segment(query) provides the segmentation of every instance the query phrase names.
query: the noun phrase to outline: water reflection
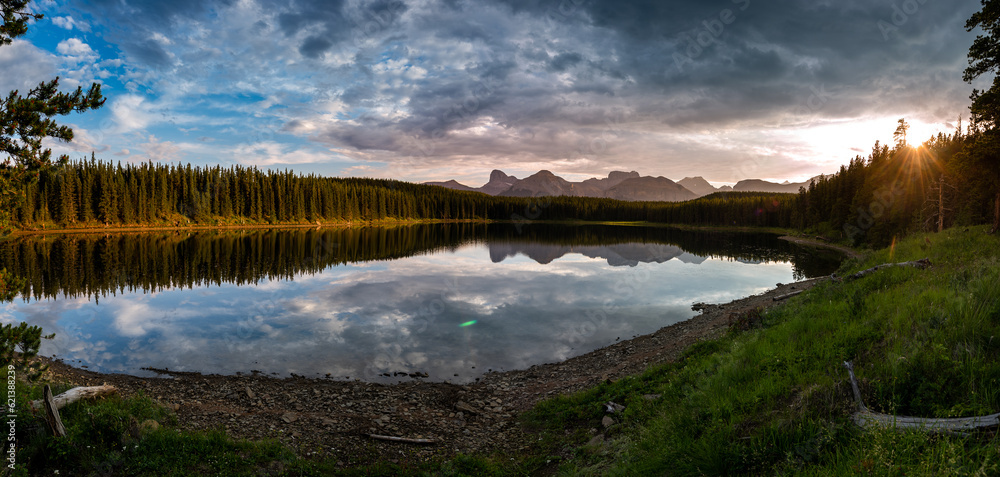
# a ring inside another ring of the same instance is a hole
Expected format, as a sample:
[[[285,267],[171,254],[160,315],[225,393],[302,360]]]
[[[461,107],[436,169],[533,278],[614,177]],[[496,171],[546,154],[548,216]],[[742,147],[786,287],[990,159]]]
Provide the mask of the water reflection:
[[[641,263],[663,263],[675,258],[683,262],[699,264],[707,258],[687,253],[678,246],[652,243],[642,244],[634,243],[605,246],[578,246],[552,245],[532,243],[490,243],[489,248],[490,258],[496,264],[507,258],[522,254],[542,264],[547,264],[568,254],[575,253],[591,258],[606,259],[609,266],[627,266],[634,267]]]
[[[719,302],[754,293],[802,275],[828,273],[837,263],[816,259],[768,236],[712,236],[636,227],[525,227],[520,235],[512,226],[469,226],[464,228],[429,226],[343,231],[283,231],[46,238],[5,243],[4,257],[19,257],[6,266],[36,264],[25,300],[3,305],[3,322],[24,320],[56,333],[56,339],[43,345],[42,352],[102,371],[143,374],[142,367],[221,373],[260,371],[269,373],[392,381],[384,372],[427,372],[432,380],[469,381],[489,369],[514,369],[564,359],[692,317],[691,302]],[[54,251],[76,250],[70,267]],[[710,243],[726,245],[712,251]]]

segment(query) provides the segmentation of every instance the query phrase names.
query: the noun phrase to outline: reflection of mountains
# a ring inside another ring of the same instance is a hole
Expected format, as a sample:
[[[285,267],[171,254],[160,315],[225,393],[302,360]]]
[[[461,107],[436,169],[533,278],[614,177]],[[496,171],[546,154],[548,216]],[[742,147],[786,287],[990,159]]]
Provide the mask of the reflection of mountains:
[[[366,227],[339,229],[318,229],[187,231],[111,234],[68,234],[48,236],[23,236],[0,241],[0,266],[28,280],[21,296],[37,298],[60,296],[101,296],[127,290],[154,291],[165,288],[228,284],[252,285],[266,279],[290,279],[341,264],[395,259],[449,250],[471,243],[488,243],[494,262],[522,253],[540,263],[548,263],[566,254],[579,253],[588,257],[606,259],[610,265],[619,266],[666,261],[675,258],[692,264],[714,257],[751,262],[791,260],[797,266],[811,267],[809,256],[772,235],[747,233],[741,234],[673,230],[659,227],[628,227],[597,225],[532,224],[528,225],[453,223],[389,227]],[[821,274],[829,274],[828,266],[817,262]],[[805,276],[818,276],[806,269]]]
[[[686,263],[700,264],[707,258],[688,253],[679,247],[667,244],[647,243],[634,243],[616,244],[604,246],[589,246],[556,245],[533,243],[489,243],[489,250],[491,259],[495,264],[518,254],[522,254],[542,264],[547,264],[568,254],[576,253],[593,259],[606,259],[610,266],[629,266],[633,267],[641,263],[663,263],[675,258]]]

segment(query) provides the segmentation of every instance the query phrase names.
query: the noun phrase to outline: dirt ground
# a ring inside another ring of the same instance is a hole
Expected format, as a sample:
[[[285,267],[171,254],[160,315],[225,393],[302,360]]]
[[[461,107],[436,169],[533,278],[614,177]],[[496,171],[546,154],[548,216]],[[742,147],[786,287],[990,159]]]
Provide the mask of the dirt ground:
[[[463,453],[517,452],[527,447],[531,438],[518,424],[517,415],[547,397],[583,390],[600,382],[642,372],[648,366],[673,360],[693,342],[725,333],[731,315],[749,309],[781,304],[772,298],[812,287],[824,278],[777,286],[768,292],[720,305],[708,305],[698,316],[647,335],[620,342],[562,362],[539,365],[523,370],[488,373],[475,383],[464,385],[413,381],[390,385],[323,379],[289,378],[281,379],[258,375],[225,376],[178,373],[158,378],[144,378],[115,374],[101,374],[75,368],[58,361],[51,362],[48,381],[84,385],[113,384],[123,396],[144,393],[174,410],[182,429],[223,429],[232,437],[249,439],[278,438],[304,457],[332,457],[345,466],[379,462],[414,462]],[[369,434],[435,440],[432,445],[417,445],[372,439]]]

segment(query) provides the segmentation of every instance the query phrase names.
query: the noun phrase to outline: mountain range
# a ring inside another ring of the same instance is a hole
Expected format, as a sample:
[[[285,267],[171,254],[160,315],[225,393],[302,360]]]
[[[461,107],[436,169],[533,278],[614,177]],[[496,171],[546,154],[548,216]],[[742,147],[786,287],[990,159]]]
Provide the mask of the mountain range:
[[[480,187],[471,187],[452,180],[440,182],[425,182],[424,184],[445,187],[451,189],[480,192],[496,196],[525,197],[550,196],[567,196],[608,198],[630,201],[666,201],[673,202],[689,200],[722,191],[748,191],[793,193],[824,176],[818,176],[802,183],[777,183],[756,179],[745,179],[732,186],[714,187],[702,177],[688,177],[676,182],[664,177],[641,176],[638,172],[613,171],[605,178],[593,178],[578,182],[571,182],[544,169],[522,180],[498,170],[493,170],[487,183]]]

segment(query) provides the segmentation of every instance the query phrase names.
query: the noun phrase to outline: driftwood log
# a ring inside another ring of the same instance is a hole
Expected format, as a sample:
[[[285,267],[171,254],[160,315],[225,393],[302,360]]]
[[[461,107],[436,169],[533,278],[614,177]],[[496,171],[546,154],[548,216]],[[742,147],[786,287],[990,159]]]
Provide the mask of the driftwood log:
[[[404,443],[415,444],[429,445],[430,444],[435,444],[439,441],[432,439],[427,439],[409,438],[390,436],[374,434],[366,434],[371,438],[379,440],[383,440],[387,441]]]
[[[57,410],[69,404],[82,399],[87,399],[98,398],[116,393],[116,387],[109,385],[101,385],[103,386],[79,387],[73,388],[52,398],[52,404],[55,410]],[[30,402],[32,409],[39,410],[45,406],[45,399]],[[51,394],[51,390],[47,391]]]
[[[773,301],[781,301],[797,295],[803,293],[804,290],[799,290],[790,293],[778,296],[772,298]]]
[[[843,362],[849,373],[852,388],[859,410],[852,417],[856,425],[865,429],[880,428],[912,429],[930,432],[961,433],[974,430],[1000,426],[1000,413],[964,418],[925,418],[901,416],[871,412],[863,403],[851,363]]]
[[[845,277],[844,280],[848,281],[862,278],[879,270],[892,267],[914,267],[920,269],[925,269],[931,266],[930,260],[926,258],[918,260],[906,262],[882,264],[856,273]]]

